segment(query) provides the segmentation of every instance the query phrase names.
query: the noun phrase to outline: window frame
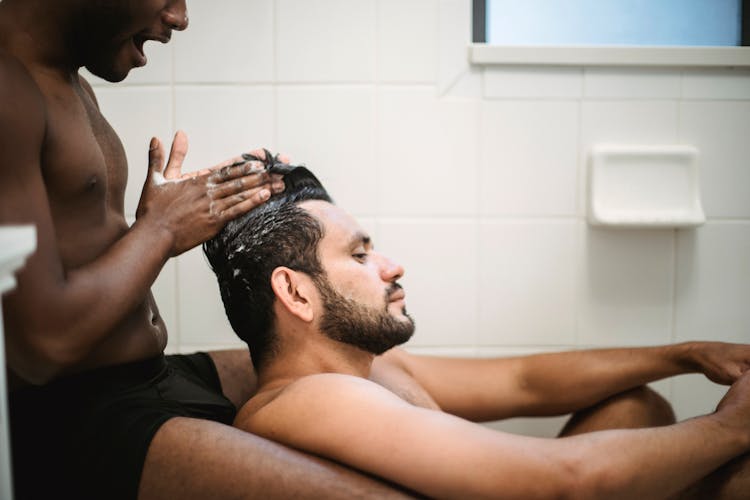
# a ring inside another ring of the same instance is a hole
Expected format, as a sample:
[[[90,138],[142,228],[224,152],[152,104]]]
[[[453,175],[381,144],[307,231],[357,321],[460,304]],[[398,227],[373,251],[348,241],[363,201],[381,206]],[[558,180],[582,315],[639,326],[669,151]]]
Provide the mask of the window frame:
[[[647,66],[670,67],[715,67],[750,68],[750,0],[742,0],[742,46],[726,47],[707,46],[683,47],[659,46],[555,46],[541,45],[537,46],[491,45],[486,43],[486,0],[473,0],[472,23],[472,42],[469,47],[469,60],[473,64],[582,66]]]

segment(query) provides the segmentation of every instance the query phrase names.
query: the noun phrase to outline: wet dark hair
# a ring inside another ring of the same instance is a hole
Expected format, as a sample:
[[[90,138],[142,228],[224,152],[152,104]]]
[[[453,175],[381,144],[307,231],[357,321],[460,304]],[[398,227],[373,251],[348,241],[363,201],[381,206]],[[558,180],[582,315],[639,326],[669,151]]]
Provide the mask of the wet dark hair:
[[[317,247],[324,234],[323,228],[316,218],[298,206],[299,202],[310,200],[333,202],[319,180],[306,167],[287,165],[279,162],[267,152],[265,164],[269,172],[284,173],[285,191],[273,196],[265,203],[229,223],[212,239],[203,244],[203,250],[217,278],[226,314],[235,333],[248,345],[256,370],[264,366],[273,356],[276,351],[273,308],[275,297],[270,281],[273,270],[280,266],[303,272],[316,279],[324,275],[317,253]]]

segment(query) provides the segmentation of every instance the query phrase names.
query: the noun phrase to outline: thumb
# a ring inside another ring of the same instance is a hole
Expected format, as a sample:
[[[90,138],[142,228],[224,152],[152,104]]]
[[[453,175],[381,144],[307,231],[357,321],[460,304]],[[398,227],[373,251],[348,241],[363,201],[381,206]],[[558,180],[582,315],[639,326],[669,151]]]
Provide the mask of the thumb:
[[[188,144],[187,135],[182,131],[178,131],[175,135],[172,145],[167,165],[163,175],[167,179],[178,179],[181,175],[181,168],[188,149]]]
[[[164,151],[160,140],[156,137],[152,137],[149,148],[149,165],[148,167],[149,171],[148,175],[150,179],[155,174],[161,174],[164,163]]]

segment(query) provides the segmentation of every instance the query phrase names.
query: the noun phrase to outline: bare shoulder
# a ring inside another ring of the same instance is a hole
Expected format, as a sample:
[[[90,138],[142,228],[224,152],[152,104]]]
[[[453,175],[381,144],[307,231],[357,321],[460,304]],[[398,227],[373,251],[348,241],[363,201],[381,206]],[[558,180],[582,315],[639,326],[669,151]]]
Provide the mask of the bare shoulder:
[[[42,93],[28,69],[19,59],[5,51],[0,50],[0,98],[3,104],[0,108],[0,117],[5,120],[11,118],[25,122],[40,120],[43,122],[45,105]]]
[[[18,59],[6,52],[0,50],[0,120],[0,128],[3,132],[0,136],[0,170],[3,180],[0,184],[5,195],[8,190],[17,189],[19,181],[30,165],[39,165],[39,160],[46,129],[46,109],[44,96],[28,70]]]
[[[347,408],[358,401],[366,400],[373,405],[394,400],[402,404],[406,404],[389,391],[375,383],[362,378],[348,375],[331,373],[322,373],[301,378],[280,389],[261,393],[250,399],[238,413],[235,423],[237,427],[256,433],[263,434],[269,424],[281,422],[291,423],[301,417],[301,413],[305,414],[304,418],[308,419],[317,413],[325,413]]]

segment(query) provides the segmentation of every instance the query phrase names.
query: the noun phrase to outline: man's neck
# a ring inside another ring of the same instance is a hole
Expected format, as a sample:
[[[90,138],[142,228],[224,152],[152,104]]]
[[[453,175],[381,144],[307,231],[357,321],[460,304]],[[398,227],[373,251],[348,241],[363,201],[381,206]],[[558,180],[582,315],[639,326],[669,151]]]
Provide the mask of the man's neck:
[[[375,355],[353,346],[329,339],[321,334],[306,336],[302,342],[287,342],[266,366],[258,371],[258,392],[279,388],[303,377],[323,373],[340,373],[365,378],[369,377]]]

